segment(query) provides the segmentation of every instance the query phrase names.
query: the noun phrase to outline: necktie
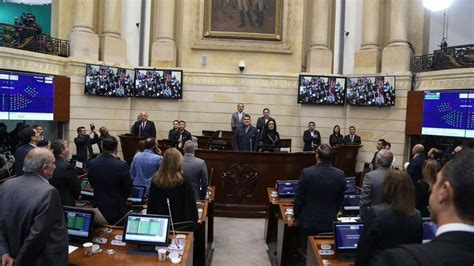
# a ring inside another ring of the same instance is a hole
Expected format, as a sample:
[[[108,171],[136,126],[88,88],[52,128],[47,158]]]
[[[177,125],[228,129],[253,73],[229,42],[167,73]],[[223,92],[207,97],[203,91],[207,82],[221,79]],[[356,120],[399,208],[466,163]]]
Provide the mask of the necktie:
[[[351,143],[353,143],[354,137],[354,135],[351,135]]]
[[[246,135],[247,134],[249,129],[249,128],[248,126],[245,130]]]
[[[242,113],[239,113],[239,122],[243,121],[242,120]]]
[[[143,130],[145,126],[145,122],[144,123],[143,121],[141,126]]]

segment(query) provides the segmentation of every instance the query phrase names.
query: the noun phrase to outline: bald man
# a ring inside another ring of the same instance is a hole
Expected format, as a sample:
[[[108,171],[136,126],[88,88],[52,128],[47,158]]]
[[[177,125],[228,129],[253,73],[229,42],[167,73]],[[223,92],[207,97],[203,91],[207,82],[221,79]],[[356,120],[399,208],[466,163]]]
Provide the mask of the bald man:
[[[142,112],[138,115],[139,120],[135,122],[132,128],[132,133],[136,136],[145,138],[149,138],[151,137],[156,138],[156,130],[155,126],[153,122],[148,120],[148,116],[147,112]]]
[[[414,184],[415,184],[420,180],[422,179],[422,172],[423,164],[425,160],[424,150],[424,146],[420,144],[416,144],[412,149],[412,154],[413,156],[407,169],[407,172],[410,176]]]

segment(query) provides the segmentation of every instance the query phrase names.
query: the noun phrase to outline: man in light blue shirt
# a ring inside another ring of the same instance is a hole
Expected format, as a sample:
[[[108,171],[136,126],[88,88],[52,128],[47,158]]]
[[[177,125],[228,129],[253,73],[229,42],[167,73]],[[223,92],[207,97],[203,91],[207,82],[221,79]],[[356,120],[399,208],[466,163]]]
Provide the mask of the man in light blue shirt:
[[[157,172],[160,166],[161,160],[162,157],[156,153],[157,151],[156,142],[155,138],[147,138],[145,141],[145,149],[142,153],[138,153],[134,156],[130,170],[130,174],[132,178],[134,185],[147,187],[147,195],[152,179],[153,175]]]

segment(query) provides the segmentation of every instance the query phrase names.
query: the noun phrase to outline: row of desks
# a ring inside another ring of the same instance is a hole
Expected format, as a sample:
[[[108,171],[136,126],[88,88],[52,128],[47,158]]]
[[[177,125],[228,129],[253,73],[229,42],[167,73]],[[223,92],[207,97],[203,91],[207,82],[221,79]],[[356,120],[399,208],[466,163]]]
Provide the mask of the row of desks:
[[[289,265],[301,263],[302,256],[300,251],[297,250],[300,246],[300,233],[299,229],[295,223],[293,218],[289,219],[285,214],[288,208],[293,209],[294,204],[292,198],[281,198],[272,196],[272,192],[276,192],[275,188],[268,188],[267,191],[269,201],[264,234],[266,242],[270,250],[270,254],[274,255],[276,251],[276,265]],[[328,260],[332,265],[343,266],[348,266],[353,264],[346,262],[341,262],[335,249],[333,236],[310,236],[308,239],[308,246],[306,256],[306,265],[323,265],[323,260]],[[334,255],[320,255],[321,245],[325,245],[326,250],[329,244],[334,252]]]

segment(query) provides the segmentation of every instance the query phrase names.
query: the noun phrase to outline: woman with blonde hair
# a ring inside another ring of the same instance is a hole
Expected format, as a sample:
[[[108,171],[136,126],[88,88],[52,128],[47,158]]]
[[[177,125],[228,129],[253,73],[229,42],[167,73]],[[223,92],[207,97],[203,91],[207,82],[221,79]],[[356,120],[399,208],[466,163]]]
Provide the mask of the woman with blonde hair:
[[[422,172],[422,180],[418,181],[415,185],[415,191],[416,207],[421,213],[422,217],[430,217],[430,213],[427,206],[429,205],[429,198],[431,191],[431,189],[435,183],[437,174],[441,169],[441,164],[438,160],[434,159],[429,159],[424,161]]]
[[[196,202],[192,185],[189,180],[184,177],[182,170],[183,158],[180,152],[175,148],[168,148],[164,153],[159,170],[154,174],[150,188],[147,212],[149,214],[170,215],[168,209],[167,200],[169,200],[172,218],[174,223],[181,223],[188,226],[176,226],[181,230],[193,230],[198,220],[198,215]]]

